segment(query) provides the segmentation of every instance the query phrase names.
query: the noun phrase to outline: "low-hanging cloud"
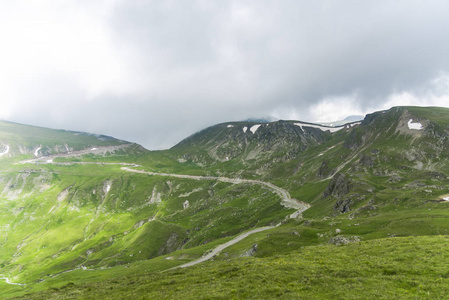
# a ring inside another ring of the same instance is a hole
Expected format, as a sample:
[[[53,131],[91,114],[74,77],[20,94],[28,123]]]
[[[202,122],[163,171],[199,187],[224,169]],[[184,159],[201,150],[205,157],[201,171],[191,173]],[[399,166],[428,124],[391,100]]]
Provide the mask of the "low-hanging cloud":
[[[101,133],[136,142],[153,149],[169,147],[188,135],[214,123],[244,119],[252,116],[269,115],[286,119],[296,118],[308,121],[328,121],[352,114],[363,114],[392,105],[446,105],[449,93],[449,44],[446,37],[449,30],[449,1],[297,1],[118,1],[49,1],[30,4],[26,1],[16,1],[11,4],[0,3],[0,34],[4,39],[0,53],[0,94],[0,118],[37,125]]]

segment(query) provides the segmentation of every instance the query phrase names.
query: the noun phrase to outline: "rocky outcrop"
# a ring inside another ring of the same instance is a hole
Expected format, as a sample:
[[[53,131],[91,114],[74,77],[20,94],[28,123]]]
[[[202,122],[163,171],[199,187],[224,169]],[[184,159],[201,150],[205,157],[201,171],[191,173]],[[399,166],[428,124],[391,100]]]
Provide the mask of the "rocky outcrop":
[[[351,187],[351,183],[349,179],[345,174],[341,173],[337,173],[331,180],[324,192],[324,198],[331,196],[335,197],[340,198],[346,195],[350,192]]]
[[[172,148],[175,150],[183,153],[182,160],[206,163],[212,163],[218,161],[222,162],[240,158],[246,161],[255,161],[258,159],[267,159],[271,157],[277,163],[297,158],[299,154],[310,147],[323,144],[330,139],[332,135],[330,131],[320,129],[304,123],[296,123],[292,121],[279,121],[270,123],[237,122],[224,124],[219,124],[205,129],[187,138]]]
[[[360,158],[359,163],[360,165],[366,167],[372,168],[374,165],[374,161],[373,157],[366,155],[364,155]]]
[[[250,250],[249,248],[249,250],[245,252],[243,256],[252,256],[257,252],[258,248],[258,244],[253,244],[251,248]]]
[[[358,194],[350,197],[346,196],[350,193],[352,185],[349,177],[342,173],[337,173],[331,180],[329,184],[326,188],[323,194],[323,198],[328,198],[335,199],[336,201],[333,207],[334,213],[332,214],[337,215],[343,213],[349,212],[351,210],[351,206],[358,200]]]
[[[324,160],[319,168],[317,172],[317,177],[324,178],[328,176],[333,174],[335,171],[336,170],[332,170],[329,165],[330,165],[329,161],[328,160]]]
[[[158,255],[162,255],[170,253],[176,250],[181,243],[181,242],[177,233],[172,233],[168,238],[166,241],[165,245],[160,248],[158,252]]]
[[[442,180],[446,180],[447,178],[446,174],[440,172],[432,171],[428,171],[430,172],[426,172],[425,175],[433,180],[439,181]]]
[[[343,144],[344,147],[351,150],[354,150],[361,147],[363,144],[363,138],[362,131],[358,130],[352,130],[345,140]]]
[[[338,245],[336,246],[343,245],[355,242],[360,242],[360,237],[356,236],[334,236],[336,237],[331,237],[329,240],[329,244]]]
[[[334,212],[335,210],[338,214],[341,213],[345,213],[350,211],[350,208],[353,203],[353,200],[350,198],[345,198],[347,199],[337,201],[334,206]]]

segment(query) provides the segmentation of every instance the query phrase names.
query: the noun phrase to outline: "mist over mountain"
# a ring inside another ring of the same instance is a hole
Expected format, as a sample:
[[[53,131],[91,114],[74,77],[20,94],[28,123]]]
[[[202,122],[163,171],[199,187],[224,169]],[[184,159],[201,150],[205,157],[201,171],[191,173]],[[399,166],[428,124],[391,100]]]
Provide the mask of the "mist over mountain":
[[[360,115],[353,115],[346,117],[343,121],[351,122],[360,121],[364,119],[364,116]]]

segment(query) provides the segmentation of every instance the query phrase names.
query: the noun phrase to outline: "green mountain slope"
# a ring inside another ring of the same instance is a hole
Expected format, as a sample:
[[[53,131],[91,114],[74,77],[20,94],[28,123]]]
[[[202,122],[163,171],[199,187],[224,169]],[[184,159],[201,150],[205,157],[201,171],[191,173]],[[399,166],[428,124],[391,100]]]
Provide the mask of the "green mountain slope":
[[[21,155],[32,155],[36,157],[45,156],[58,153],[66,153],[95,147],[114,146],[129,144],[129,142],[118,140],[108,136],[91,134],[80,132],[61,130],[56,130],[45,128],[19,124],[5,121],[0,121],[0,147],[1,157],[11,157]]]
[[[311,147],[322,144],[331,138],[331,131],[345,129],[345,126],[335,127],[318,126],[318,125],[296,121],[278,121],[270,123],[240,122],[226,123],[213,126],[201,131],[182,141],[170,150],[175,153],[182,153],[185,160],[192,160],[197,162],[212,163],[239,160],[245,161],[249,163],[253,161],[263,160],[271,158],[280,161],[288,160],[305,150]]]
[[[237,234],[249,228],[278,223],[293,211],[281,205],[279,196],[269,188],[260,184],[248,183],[235,184],[214,178],[194,179],[151,175],[126,171],[124,166],[137,168],[126,161],[142,161],[148,163],[152,154],[137,145],[109,139],[105,142],[89,135],[18,126],[4,140],[10,147],[11,152],[1,158],[4,167],[0,173],[0,276],[14,283],[41,286],[55,276],[76,270],[103,269],[150,259],[181,249],[188,249]],[[55,148],[45,156],[40,153],[16,155],[12,148],[23,149],[21,130],[34,131],[39,147],[49,149],[54,145],[78,145],[68,151]],[[203,254],[195,252],[189,256],[193,259]]]
[[[171,149],[163,151],[147,151],[136,145],[114,140],[101,141],[109,144],[95,144],[96,136],[71,134],[57,131],[67,140],[51,139],[52,130],[45,131],[41,140],[36,133],[34,142],[21,142],[18,130],[14,142],[0,141],[18,149],[0,158],[2,166],[0,185],[0,276],[27,286],[14,286],[0,280],[0,298],[53,289],[37,297],[120,297],[165,295],[169,298],[187,297],[183,291],[195,297],[249,297],[247,289],[258,290],[257,298],[336,297],[350,298],[360,294],[369,299],[379,295],[375,285],[382,286],[382,295],[405,297],[409,293],[417,297],[438,296],[447,276],[439,268],[426,270],[426,263],[448,264],[443,252],[429,249],[433,242],[438,250],[449,231],[449,178],[449,108],[396,107],[389,110],[367,115],[362,122],[355,122],[336,128],[295,121],[225,123],[210,127],[186,139]],[[196,259],[242,232],[267,225],[275,227],[252,235],[224,249],[205,267],[159,272]],[[279,189],[312,207],[289,218],[295,210],[284,206]],[[410,265],[407,251],[421,258],[421,250],[432,254],[432,261],[422,258],[424,264]],[[205,278],[213,278],[216,284],[207,291],[201,283],[200,274]],[[36,147],[48,148],[48,156],[34,155]],[[429,285],[431,276],[441,278],[442,284]],[[339,287],[346,283],[355,288],[353,293]],[[354,269],[345,262],[350,258],[355,258]],[[308,278],[296,286],[293,278]],[[263,270],[272,276],[258,278]],[[60,145],[66,144],[73,148],[67,152]],[[376,257],[376,253],[384,253],[385,261]],[[220,269],[232,270],[218,277]],[[340,278],[333,284],[327,282],[332,278]],[[29,149],[20,155],[20,148]],[[415,239],[399,237],[422,236]]]

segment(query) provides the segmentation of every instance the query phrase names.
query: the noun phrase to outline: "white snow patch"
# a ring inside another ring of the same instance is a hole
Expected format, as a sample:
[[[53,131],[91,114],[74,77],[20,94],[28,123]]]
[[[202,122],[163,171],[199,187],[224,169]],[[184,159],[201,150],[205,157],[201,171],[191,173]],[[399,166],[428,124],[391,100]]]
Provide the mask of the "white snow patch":
[[[2,156],[8,153],[10,149],[11,148],[7,145],[6,144],[4,152],[2,152],[1,151],[0,156]]]
[[[303,132],[305,132],[302,126],[302,124],[298,123],[294,123],[294,125],[299,126]]]
[[[362,123],[360,122],[356,122],[358,123],[353,123],[348,126],[353,127],[355,127],[353,126],[359,125]]]
[[[313,124],[299,123],[294,123],[294,125],[298,126],[304,131],[303,127],[308,127],[317,128],[323,131],[327,131],[328,130],[331,132],[335,132],[340,130],[344,128],[344,126],[336,127],[327,127]]]
[[[262,124],[257,124],[259,125],[255,125],[250,128],[250,131],[254,134],[261,125]]]
[[[34,152],[34,156],[38,157],[39,156],[38,152],[40,151],[42,147],[40,145]]]
[[[97,150],[98,149],[94,147],[94,148],[89,149],[92,151]]]
[[[449,201],[449,197],[446,197],[442,199],[445,201]]]
[[[227,125],[227,128],[231,128],[235,126],[232,125]]]
[[[243,127],[243,131],[245,134],[248,128],[246,127],[247,126]]]
[[[421,130],[423,129],[423,125],[422,124],[418,122],[414,123],[412,118],[408,122],[408,128],[410,129],[417,130]]]

